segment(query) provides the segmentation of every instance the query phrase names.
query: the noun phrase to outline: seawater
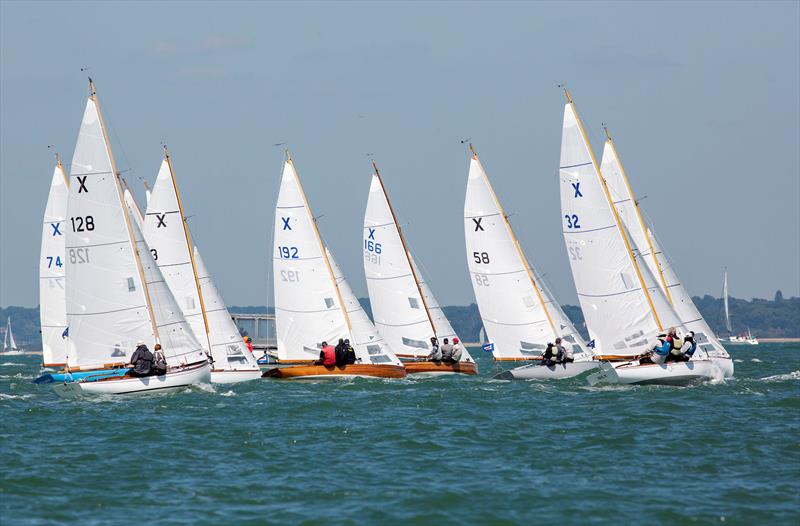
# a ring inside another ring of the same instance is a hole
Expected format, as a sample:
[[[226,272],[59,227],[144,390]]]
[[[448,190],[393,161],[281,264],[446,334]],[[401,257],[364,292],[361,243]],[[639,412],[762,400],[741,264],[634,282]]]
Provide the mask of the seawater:
[[[796,344],[763,344],[757,347],[731,347],[737,374],[733,380],[690,387],[590,387],[578,379],[549,382],[491,380],[496,367],[480,349],[473,349],[481,368],[480,376],[427,379],[296,382],[265,380],[230,386],[204,386],[177,393],[128,398],[71,401],[59,399],[49,387],[30,384],[38,372],[38,356],[3,357],[0,366],[0,525],[84,524],[402,524],[406,525],[485,524],[800,524],[800,347]]]

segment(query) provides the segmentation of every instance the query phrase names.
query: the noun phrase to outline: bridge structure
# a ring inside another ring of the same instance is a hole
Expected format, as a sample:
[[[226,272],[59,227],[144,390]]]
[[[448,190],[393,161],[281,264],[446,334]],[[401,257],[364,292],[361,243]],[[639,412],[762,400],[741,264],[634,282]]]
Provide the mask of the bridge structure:
[[[273,351],[277,349],[275,318],[274,314],[262,313],[231,313],[232,318],[242,336],[250,336],[254,349],[262,352]]]

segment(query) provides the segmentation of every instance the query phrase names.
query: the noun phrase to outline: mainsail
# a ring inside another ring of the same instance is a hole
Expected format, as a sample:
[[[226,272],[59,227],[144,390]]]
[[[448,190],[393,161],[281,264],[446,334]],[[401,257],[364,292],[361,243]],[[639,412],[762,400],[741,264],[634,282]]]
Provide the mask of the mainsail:
[[[7,319],[7,325],[4,338],[4,342],[3,351],[5,352],[10,351],[17,350],[17,346],[14,338],[11,326],[11,320],[10,315]]]
[[[608,186],[611,196],[620,218],[630,234],[631,241],[640,254],[650,272],[661,286],[663,293],[670,302],[683,327],[694,332],[695,338],[702,350],[709,352],[714,350],[725,351],[723,347],[696,307],[690,296],[680,281],[674,267],[663,250],[651,227],[645,220],[638,205],[610,134],[606,131],[606,138],[601,166],[601,172]]]
[[[430,338],[435,335],[441,343],[444,338],[453,339],[456,335],[426,282],[422,279],[418,268],[407,247],[379,173],[376,166],[372,179],[364,219],[363,238],[364,267],[375,325],[394,350],[404,356],[425,357],[431,352]],[[465,350],[462,355],[462,361],[472,361],[469,355]]]
[[[59,366],[66,363],[67,347],[66,333],[67,323],[65,296],[65,237],[68,194],[68,180],[59,156],[53,174],[44,216],[40,254],[39,276],[40,318],[44,366]]]
[[[526,259],[485,171],[474,151],[470,164],[464,210],[464,224],[468,263],[473,288],[486,334],[493,345],[493,357],[499,360],[511,360],[539,358],[547,345],[560,336],[572,345],[576,353],[588,351],[586,344]]]
[[[139,340],[149,344],[161,340],[169,364],[201,362],[205,357],[186,324],[158,270],[139,230],[128,214],[92,83],[72,161],[68,205],[69,220],[66,225],[66,306],[69,334],[68,367],[102,367],[110,363],[125,363]]]
[[[590,335],[603,354],[638,355],[650,349],[650,337],[669,326],[679,325],[678,319],[647,267],[638,263],[624,225],[621,221],[611,199],[571,99],[568,95],[568,102],[565,106],[561,146],[560,175],[563,233],[577,291]]]
[[[369,320],[324,246],[291,158],[289,156],[284,165],[278,198],[275,209],[273,268],[278,356],[281,361],[315,361],[319,356],[321,342],[335,343],[341,338],[349,338],[361,363],[401,365],[399,361],[381,338]]]
[[[723,303],[725,323],[725,327],[729,334],[733,332],[730,319],[728,286],[727,269],[724,272],[723,289],[722,296],[723,294]]]

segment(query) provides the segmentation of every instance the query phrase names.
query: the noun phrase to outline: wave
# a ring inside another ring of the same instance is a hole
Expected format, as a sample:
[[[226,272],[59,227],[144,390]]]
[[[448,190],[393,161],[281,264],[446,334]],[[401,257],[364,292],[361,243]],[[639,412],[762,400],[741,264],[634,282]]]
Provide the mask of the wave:
[[[761,381],[774,382],[779,381],[796,380],[800,380],[800,370],[794,371],[790,373],[784,374],[774,375],[766,377],[760,379]]]
[[[762,363],[762,360],[758,358],[753,358],[752,357],[751,362],[759,363]]]

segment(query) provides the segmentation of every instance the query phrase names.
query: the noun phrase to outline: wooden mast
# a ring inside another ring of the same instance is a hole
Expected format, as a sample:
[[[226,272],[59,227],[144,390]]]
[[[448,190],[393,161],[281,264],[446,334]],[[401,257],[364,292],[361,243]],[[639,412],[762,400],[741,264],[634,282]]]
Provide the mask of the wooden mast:
[[[633,203],[641,227],[647,242],[661,282],[668,301],[672,304],[673,302],[660,264],[657,257],[649,235],[640,209],[632,191],[628,178],[618,154],[614,143],[607,126],[603,126],[606,135],[607,141],[619,166],[622,177]]]
[[[208,323],[204,301],[195,262],[193,246],[188,229],[177,184],[171,164],[170,158],[166,144],[163,144],[164,154],[164,160],[168,167],[178,206],[182,225],[189,254],[195,283],[200,305],[207,340],[208,344],[209,354],[213,351],[210,339],[210,331]]]
[[[372,164],[377,178],[386,201],[395,226],[402,244],[403,250],[410,268],[411,272],[413,278],[421,299],[429,322],[434,335],[438,339],[436,328],[431,316],[425,297],[421,289],[419,278],[416,272],[401,228],[398,222],[390,200],[386,191],[378,168],[376,162],[372,159]]]
[[[569,105],[572,106],[572,110],[588,151],[594,167],[598,176],[615,220],[616,224],[634,268],[645,296],[660,332],[664,329],[654,305],[646,285],[641,271],[634,257],[630,243],[625,233],[619,216],[615,207],[605,180],[600,169],[580,119],[569,91],[564,87],[563,89]]]
[[[287,158],[285,163],[289,164],[294,173],[298,188],[309,216],[314,231],[318,242],[332,282],[334,286],[338,300],[344,316],[348,329],[351,334],[351,338],[355,339],[352,334],[352,324],[340,291],[336,278],[329,260],[326,247],[322,241],[317,225],[316,219],[312,213],[308,201],[298,174],[295,169],[291,155],[287,148],[286,153]]]
[[[156,342],[160,342],[160,338],[152,304],[148,285],[144,273],[136,240],[127,210],[127,206],[124,202],[123,192],[120,182],[120,178],[112,152],[108,135],[96,93],[95,87],[91,78],[89,78],[90,99],[94,102],[100,122],[104,140],[111,164],[114,178],[118,192],[118,196],[128,232],[132,249],[142,284],[145,298],[154,335]]]
[[[530,266],[522,250],[519,242],[505,214],[501,204],[494,191],[492,186],[488,180],[484,169],[472,144],[470,142],[469,146],[473,160],[477,162],[487,187],[491,193],[497,207],[510,235],[528,276],[545,313],[546,317],[554,335],[559,336],[559,332],[556,328],[543,297],[534,277]]]

